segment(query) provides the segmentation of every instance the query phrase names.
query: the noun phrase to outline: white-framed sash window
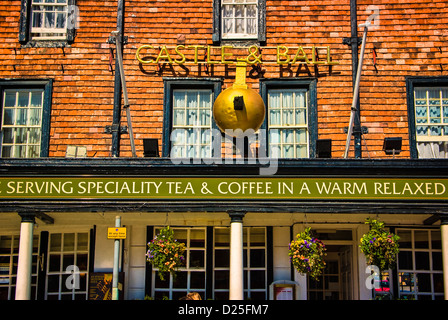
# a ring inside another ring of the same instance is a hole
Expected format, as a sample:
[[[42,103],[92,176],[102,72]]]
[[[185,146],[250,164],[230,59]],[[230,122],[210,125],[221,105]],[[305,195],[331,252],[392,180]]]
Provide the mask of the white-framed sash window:
[[[1,157],[6,158],[35,158],[40,156],[42,127],[42,119],[44,99],[44,89],[5,89],[3,92],[3,108],[1,128],[2,129],[1,140]]]
[[[258,0],[221,0],[222,32],[222,39],[258,39]]]
[[[210,158],[212,150],[211,145],[212,111],[213,97],[213,93],[211,89],[200,89],[196,90],[186,89],[174,89],[173,93],[172,148],[171,157],[178,158]]]
[[[418,87],[414,89],[414,103],[415,117],[416,139],[418,153],[420,158],[448,158],[448,87]]]
[[[32,0],[31,31],[31,38],[34,40],[62,40],[67,38],[67,25],[68,5],[67,0]]]
[[[268,134],[270,155],[280,158],[309,158],[309,152],[308,108],[307,106],[308,96],[308,91],[305,89],[271,89],[268,93],[268,105],[269,113]]]

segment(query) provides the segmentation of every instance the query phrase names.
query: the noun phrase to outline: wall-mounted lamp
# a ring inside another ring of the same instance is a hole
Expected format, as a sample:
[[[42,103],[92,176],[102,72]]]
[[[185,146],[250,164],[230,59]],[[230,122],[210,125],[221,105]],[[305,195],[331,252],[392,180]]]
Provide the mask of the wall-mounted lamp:
[[[144,157],[159,157],[158,139],[150,138],[152,139],[143,139],[144,155]]]
[[[332,139],[318,139],[316,142],[316,157],[319,158],[331,158]]]
[[[395,155],[400,153],[401,152],[402,144],[402,137],[393,137],[389,138],[384,138],[384,140],[383,149],[387,156],[388,155],[393,155],[393,158],[395,158]]]

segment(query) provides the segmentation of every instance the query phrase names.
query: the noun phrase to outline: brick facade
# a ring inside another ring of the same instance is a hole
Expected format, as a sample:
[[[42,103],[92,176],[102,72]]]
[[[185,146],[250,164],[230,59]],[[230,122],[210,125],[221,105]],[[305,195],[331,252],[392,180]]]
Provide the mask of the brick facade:
[[[0,0],[0,79],[54,79],[51,118],[49,157],[64,157],[67,145],[87,145],[89,157],[111,157],[111,135],[103,131],[112,122],[114,95],[115,45],[108,43],[108,38],[117,25],[117,1],[76,0],[81,16],[74,42],[64,47],[34,47],[18,42],[21,1]],[[380,158],[385,157],[382,147],[384,136],[403,136],[403,151],[398,157],[410,158],[405,76],[448,76],[448,6],[445,0],[388,1],[374,2],[380,10],[379,28],[369,31],[360,90],[361,124],[369,129],[363,140],[363,157]],[[143,156],[143,138],[158,138],[162,146],[164,77],[224,78],[223,89],[231,85],[235,78],[235,67],[220,65],[211,66],[199,65],[171,66],[141,65],[135,57],[136,50],[143,45],[163,46],[190,45],[213,45],[213,0],[161,0],[155,1],[125,1],[124,34],[129,38],[124,50],[124,61],[137,153],[139,157]],[[247,80],[250,87],[258,91],[260,77],[269,78],[313,77],[317,78],[318,137],[333,139],[333,158],[342,158],[346,136],[344,129],[349,123],[352,94],[351,47],[342,43],[342,39],[350,36],[350,1],[276,1],[266,0],[266,47],[330,46],[332,60],[341,63],[330,67],[326,65],[309,66],[265,64],[261,73],[248,67]],[[370,14],[366,10],[371,1],[358,1],[358,24],[364,22]],[[127,157],[131,155],[128,135],[122,134],[120,156]],[[275,59],[275,49],[265,49],[263,57]],[[126,123],[125,113],[122,109],[122,125]],[[325,54],[319,53],[319,58],[324,58]],[[376,65],[372,63],[376,53]],[[363,36],[360,28],[358,35]]]

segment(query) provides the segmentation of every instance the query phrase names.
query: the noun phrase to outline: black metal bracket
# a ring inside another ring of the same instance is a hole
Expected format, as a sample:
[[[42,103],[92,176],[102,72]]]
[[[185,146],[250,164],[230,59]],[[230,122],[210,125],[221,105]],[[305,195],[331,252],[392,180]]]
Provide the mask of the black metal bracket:
[[[116,44],[116,38],[113,36],[109,36],[108,41],[109,44]],[[128,44],[128,36],[123,36],[123,45]]]
[[[353,134],[357,133],[366,134],[368,133],[368,127],[362,126],[361,129],[360,133],[358,128],[357,130],[357,127],[354,127],[353,132]],[[344,133],[348,133],[348,127],[344,127]]]
[[[352,43],[357,43],[358,46],[361,45],[362,41],[362,38],[360,37],[346,37],[342,39],[342,43],[346,45],[351,46]]]
[[[124,133],[128,133],[128,130],[127,126],[120,126],[116,124],[112,124],[114,125],[110,125],[106,126],[104,132],[110,134],[112,134],[114,132]]]

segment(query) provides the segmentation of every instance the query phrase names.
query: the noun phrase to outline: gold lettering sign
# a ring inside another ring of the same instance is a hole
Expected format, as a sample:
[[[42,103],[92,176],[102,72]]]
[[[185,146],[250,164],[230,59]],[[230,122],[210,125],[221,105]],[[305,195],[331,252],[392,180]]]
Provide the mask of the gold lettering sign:
[[[239,62],[243,62],[249,65],[260,64],[270,64],[285,65],[290,64],[335,65],[340,63],[331,59],[330,46],[308,46],[288,47],[284,46],[270,47],[260,47],[253,45],[249,47],[239,47],[230,45],[216,46],[194,45],[161,46],[151,45],[141,45],[136,52],[136,59],[143,64],[176,64],[180,65],[189,64],[235,64]]]

